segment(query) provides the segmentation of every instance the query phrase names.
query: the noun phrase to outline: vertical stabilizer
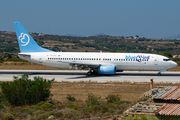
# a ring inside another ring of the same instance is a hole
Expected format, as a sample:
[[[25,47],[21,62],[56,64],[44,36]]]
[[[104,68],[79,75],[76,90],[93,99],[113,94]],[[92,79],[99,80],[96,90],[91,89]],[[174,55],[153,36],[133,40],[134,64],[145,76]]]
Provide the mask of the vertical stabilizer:
[[[14,22],[14,25],[15,29],[18,42],[21,53],[34,52],[53,52],[53,51],[40,47],[29,34],[24,28],[21,24],[20,22]]]

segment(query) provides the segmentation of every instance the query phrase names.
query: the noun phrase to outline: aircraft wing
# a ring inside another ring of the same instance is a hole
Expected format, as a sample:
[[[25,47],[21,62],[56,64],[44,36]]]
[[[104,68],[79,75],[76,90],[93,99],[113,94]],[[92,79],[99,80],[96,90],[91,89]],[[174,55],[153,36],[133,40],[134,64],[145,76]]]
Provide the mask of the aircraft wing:
[[[60,62],[65,63],[69,63],[70,67],[71,65],[70,70],[71,68],[82,69],[93,68],[97,68],[102,65],[100,64],[86,63],[75,62],[71,62],[57,61]]]

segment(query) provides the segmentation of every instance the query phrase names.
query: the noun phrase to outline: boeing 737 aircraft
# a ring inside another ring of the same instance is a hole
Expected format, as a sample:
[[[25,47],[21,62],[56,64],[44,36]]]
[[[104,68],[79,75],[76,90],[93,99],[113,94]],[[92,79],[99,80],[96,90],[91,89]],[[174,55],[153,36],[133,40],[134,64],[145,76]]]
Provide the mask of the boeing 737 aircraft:
[[[38,64],[46,66],[64,69],[90,69],[87,73],[88,77],[89,76],[97,74],[114,74],[117,72],[121,72],[124,70],[138,70],[138,71],[142,70],[155,71],[153,70],[159,71],[158,75],[161,75],[161,72],[163,72],[169,69],[173,68],[177,66],[177,63],[164,56],[160,55],[153,54],[137,53],[101,53],[103,52],[98,53],[88,52],[57,52],[46,49],[39,46],[23,27],[20,23],[21,22],[14,22],[14,25],[18,42],[20,50],[20,53],[18,53],[18,56],[22,59],[29,61],[29,62]]]

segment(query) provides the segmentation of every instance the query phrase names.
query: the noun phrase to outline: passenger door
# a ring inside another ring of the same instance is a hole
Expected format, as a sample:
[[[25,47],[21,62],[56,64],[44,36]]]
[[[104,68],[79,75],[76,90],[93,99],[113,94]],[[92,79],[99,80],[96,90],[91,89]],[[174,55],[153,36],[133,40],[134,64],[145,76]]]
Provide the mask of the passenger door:
[[[156,57],[154,60],[154,65],[158,65],[158,59]]]

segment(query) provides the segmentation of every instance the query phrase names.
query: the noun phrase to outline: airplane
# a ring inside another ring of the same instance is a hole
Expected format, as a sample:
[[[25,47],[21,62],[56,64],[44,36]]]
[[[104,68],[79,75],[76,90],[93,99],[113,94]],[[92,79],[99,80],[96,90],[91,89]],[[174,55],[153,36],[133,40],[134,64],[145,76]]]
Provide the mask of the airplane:
[[[90,76],[100,74],[116,74],[116,72],[122,72],[125,70],[149,71],[159,71],[157,75],[161,75],[161,72],[164,72],[168,70],[177,66],[177,63],[164,56],[155,54],[137,53],[111,53],[95,52],[97,53],[91,52],[57,52],[40,47],[23,27],[20,22],[14,22],[14,25],[18,42],[20,50],[20,54],[19,52],[18,55],[21,59],[26,60],[29,62],[51,67],[65,69],[77,69],[84,70],[82,69],[88,70],[87,75],[88,76]]]

